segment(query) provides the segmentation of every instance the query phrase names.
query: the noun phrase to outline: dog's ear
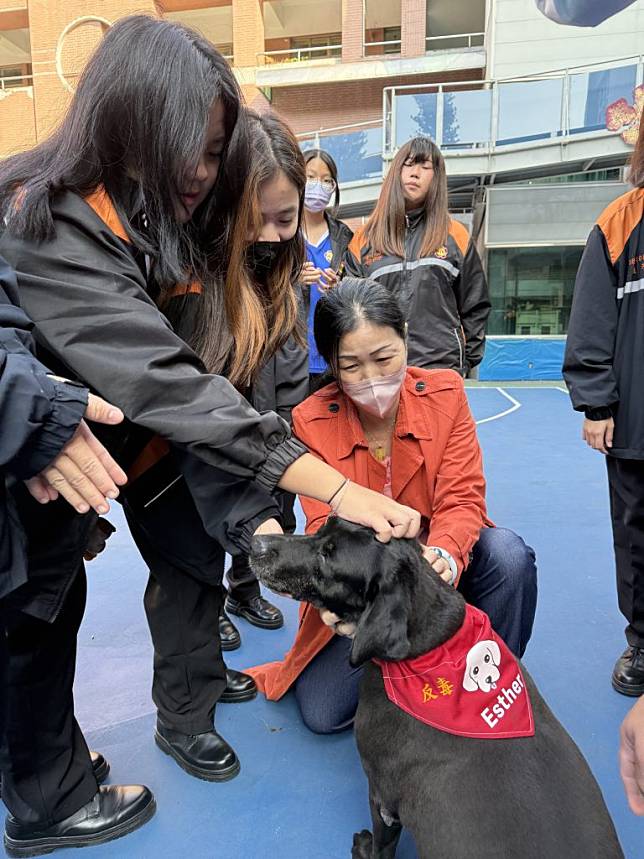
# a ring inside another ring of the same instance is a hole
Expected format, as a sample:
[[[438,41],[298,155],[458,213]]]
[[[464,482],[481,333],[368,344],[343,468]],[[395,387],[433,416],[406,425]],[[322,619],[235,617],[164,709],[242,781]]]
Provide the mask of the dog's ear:
[[[408,632],[408,626],[412,604],[412,596],[418,563],[418,559],[411,555],[400,559],[390,567],[375,573],[368,586],[366,599],[367,605],[358,622],[350,655],[350,664],[355,667],[373,658],[388,660],[402,660],[408,655],[410,647]]]
[[[470,672],[470,667],[468,664],[466,672],[463,679],[463,688],[467,691],[471,692],[475,691],[479,688],[477,682],[471,677]]]
[[[497,667],[499,666],[501,659],[501,655],[499,646],[496,641],[492,640],[487,641],[487,646],[490,651],[493,663]]]

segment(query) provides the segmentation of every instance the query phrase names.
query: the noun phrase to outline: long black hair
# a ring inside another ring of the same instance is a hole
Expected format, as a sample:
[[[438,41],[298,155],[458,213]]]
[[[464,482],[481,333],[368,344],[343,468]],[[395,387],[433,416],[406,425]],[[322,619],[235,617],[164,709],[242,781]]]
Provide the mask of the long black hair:
[[[329,153],[322,149],[309,149],[304,152],[304,159],[306,164],[315,159],[320,158],[327,167],[336,185],[333,208],[335,211],[339,207],[340,201],[340,195],[338,175],[338,171],[336,163]]]
[[[407,326],[405,316],[397,297],[390,289],[377,281],[367,278],[345,277],[338,286],[325,292],[319,299],[315,309],[314,320],[314,336],[318,351],[329,367],[328,380],[334,377],[339,384],[338,353],[340,342],[343,336],[356,330],[362,323],[367,322],[377,326],[390,327],[405,342],[407,334]]]
[[[54,226],[50,205],[54,194],[67,189],[84,196],[103,186],[112,200],[134,245],[150,256],[161,287],[175,284],[201,269],[206,248],[217,240],[216,210],[211,193],[188,226],[177,223],[178,199],[203,151],[211,107],[218,98],[223,103],[227,144],[234,136],[236,152],[244,151],[244,123],[238,123],[241,95],[229,65],[209,41],[182,24],[139,14],[121,19],[110,28],[85,67],[73,99],[58,129],[46,140],[29,151],[11,157],[0,165],[0,214],[7,219],[9,230],[36,242],[53,236]],[[232,164],[220,169],[221,198],[232,201],[241,193],[246,162]],[[139,208],[145,213],[145,227],[132,217]]]

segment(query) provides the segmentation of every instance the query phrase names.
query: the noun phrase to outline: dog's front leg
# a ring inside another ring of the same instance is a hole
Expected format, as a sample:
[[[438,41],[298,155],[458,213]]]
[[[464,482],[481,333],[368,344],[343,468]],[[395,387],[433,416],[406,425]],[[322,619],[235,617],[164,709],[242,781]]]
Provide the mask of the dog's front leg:
[[[352,854],[352,859],[395,859],[396,850],[401,833],[402,827],[399,820],[385,810],[381,810],[380,803],[370,796],[370,806],[372,819],[373,835],[365,830],[354,835]]]

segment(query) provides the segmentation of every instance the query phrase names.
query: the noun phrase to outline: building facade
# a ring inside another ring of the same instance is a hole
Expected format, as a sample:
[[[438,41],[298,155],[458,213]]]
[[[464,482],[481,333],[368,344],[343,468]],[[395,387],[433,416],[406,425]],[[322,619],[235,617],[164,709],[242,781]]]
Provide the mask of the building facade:
[[[290,122],[305,148],[321,144],[338,161],[345,217],[356,224],[372,210],[387,166],[399,146],[414,133],[432,135],[446,155],[452,212],[472,229],[486,262],[493,304],[489,328],[490,339],[482,378],[558,378],[575,274],[586,236],[602,208],[625,189],[625,166],[637,131],[644,92],[643,66],[638,52],[644,35],[644,0],[592,30],[558,26],[540,15],[533,0],[3,0],[0,10],[0,157],[30,146],[47,135],[65,109],[83,64],[107,27],[119,17],[136,12],[166,16],[194,27],[214,42],[231,63],[248,103],[261,110],[270,105]]]

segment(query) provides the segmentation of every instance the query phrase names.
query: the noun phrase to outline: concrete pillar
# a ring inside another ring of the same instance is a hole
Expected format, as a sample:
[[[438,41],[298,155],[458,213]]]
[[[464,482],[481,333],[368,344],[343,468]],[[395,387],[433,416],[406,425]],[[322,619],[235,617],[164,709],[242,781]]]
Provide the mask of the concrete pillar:
[[[425,50],[427,0],[401,0],[401,57],[411,57],[424,56]]]
[[[342,0],[342,62],[349,62],[361,59],[364,55],[364,15],[363,0]]]
[[[69,103],[71,95],[57,73],[56,58],[58,53],[65,78],[72,87],[91,53],[100,40],[106,27],[97,21],[81,22],[61,40],[62,35],[67,27],[80,19],[95,16],[111,23],[124,16],[140,12],[158,15],[155,0],[28,0],[28,10],[34,82],[34,100],[36,135],[38,140],[46,137],[59,121]]]

